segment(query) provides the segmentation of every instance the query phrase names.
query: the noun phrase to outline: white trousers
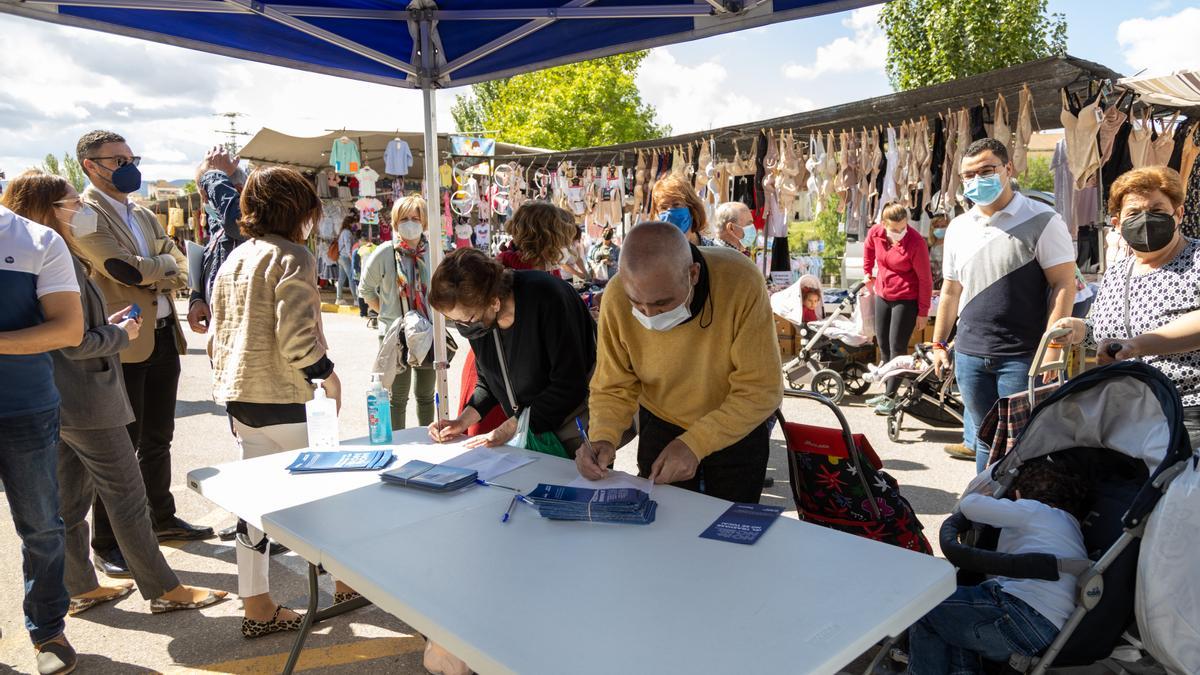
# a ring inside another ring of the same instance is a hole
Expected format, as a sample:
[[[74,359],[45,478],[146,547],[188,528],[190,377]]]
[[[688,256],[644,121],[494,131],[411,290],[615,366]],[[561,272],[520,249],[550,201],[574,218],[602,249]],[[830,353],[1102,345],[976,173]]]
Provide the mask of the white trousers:
[[[241,459],[248,459],[303,448],[308,445],[306,424],[299,423],[276,425],[257,428],[247,426],[231,418],[234,431],[241,449]],[[261,552],[243,545],[239,542],[236,547],[236,556],[238,568],[238,595],[243,598],[269,593],[269,548]],[[251,543],[259,542],[266,535],[260,530],[247,523],[247,537]]]

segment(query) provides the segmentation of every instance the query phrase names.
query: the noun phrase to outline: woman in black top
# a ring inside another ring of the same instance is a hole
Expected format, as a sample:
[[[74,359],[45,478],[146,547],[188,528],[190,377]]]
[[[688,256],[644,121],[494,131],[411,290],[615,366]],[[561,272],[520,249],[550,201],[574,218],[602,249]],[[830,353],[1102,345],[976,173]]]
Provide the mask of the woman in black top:
[[[429,426],[432,439],[443,442],[459,436],[480,419],[480,413],[499,403],[509,419],[491,433],[474,438],[468,445],[500,446],[509,442],[517,432],[519,414],[529,409],[529,435],[553,433],[571,458],[581,442],[575,421],[578,416],[585,424],[588,387],[596,356],[596,326],[587,308],[571,286],[546,272],[509,270],[477,249],[458,249],[447,256],[433,274],[429,296],[430,305],[456,324],[461,334],[470,341],[480,375],[473,397],[457,419],[441,421]],[[512,400],[506,385],[506,372]]]

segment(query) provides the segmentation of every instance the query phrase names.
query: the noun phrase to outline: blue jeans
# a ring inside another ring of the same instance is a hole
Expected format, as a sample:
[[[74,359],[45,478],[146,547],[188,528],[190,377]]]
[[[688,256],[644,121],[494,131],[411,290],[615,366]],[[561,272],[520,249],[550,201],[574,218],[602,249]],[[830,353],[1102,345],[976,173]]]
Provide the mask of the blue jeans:
[[[997,582],[990,580],[976,586],[960,586],[952,596],[937,606],[909,629],[909,672],[913,675],[968,675],[982,672],[982,660],[1007,663],[1012,653],[1031,657],[1042,653],[1058,635],[1060,629],[1020,599],[1003,592]]]
[[[964,420],[964,445],[976,451],[977,472],[983,472],[991,449],[977,437],[979,426],[987,414],[1000,398],[1026,391],[1028,386],[1028,374],[1032,361],[1032,357],[981,357],[955,352],[955,376],[967,415]]]
[[[22,542],[23,570],[25,586],[24,610],[26,626],[34,643],[39,644],[60,635],[64,629],[69,597],[64,581],[65,540],[64,525],[59,513],[57,470],[59,434],[59,412],[57,408],[44,412],[14,417],[0,417],[0,474],[16,530]]]
[[[348,257],[339,257],[338,264],[338,277],[336,287],[335,301],[340,302],[342,297],[342,289],[345,285],[349,294],[349,300],[353,301],[356,296],[356,289],[353,285],[353,276],[351,259]]]

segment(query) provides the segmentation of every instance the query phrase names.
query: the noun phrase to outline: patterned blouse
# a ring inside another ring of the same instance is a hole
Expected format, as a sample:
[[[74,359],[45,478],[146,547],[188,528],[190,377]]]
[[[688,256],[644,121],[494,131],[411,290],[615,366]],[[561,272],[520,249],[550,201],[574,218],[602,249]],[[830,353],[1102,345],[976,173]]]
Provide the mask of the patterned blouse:
[[[1200,309],[1200,240],[1185,238],[1186,244],[1177,257],[1162,268],[1146,274],[1129,276],[1136,257],[1128,255],[1106,271],[1101,288],[1086,320],[1088,330],[1085,344],[1093,348],[1102,339],[1127,339],[1161,327],[1190,312]],[[1200,350],[1173,355],[1141,357],[1142,361],[1158,369],[1175,383],[1185,407],[1200,405]],[[1128,310],[1130,332],[1126,328],[1126,283],[1129,295]]]

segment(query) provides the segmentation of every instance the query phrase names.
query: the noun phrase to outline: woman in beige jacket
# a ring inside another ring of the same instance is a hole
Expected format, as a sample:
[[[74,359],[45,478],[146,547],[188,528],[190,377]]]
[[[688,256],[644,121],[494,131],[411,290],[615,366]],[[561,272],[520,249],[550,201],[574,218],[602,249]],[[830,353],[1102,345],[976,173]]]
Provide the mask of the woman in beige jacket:
[[[209,347],[213,365],[214,400],[226,406],[244,459],[307,447],[304,404],[313,397],[313,380],[322,379],[328,395],[340,404],[341,388],[323,333],[317,277],[317,261],[304,245],[321,215],[321,204],[312,185],[293,169],[270,167],[251,173],[241,196],[242,230],[249,239],[232,252],[216,276],[212,295],[213,337]],[[240,522],[237,552],[240,594],[244,603],[243,636],[251,638],[301,627],[302,616],[274,602],[269,595],[267,542],[262,531]],[[356,595],[339,582],[335,600],[342,601]]]

